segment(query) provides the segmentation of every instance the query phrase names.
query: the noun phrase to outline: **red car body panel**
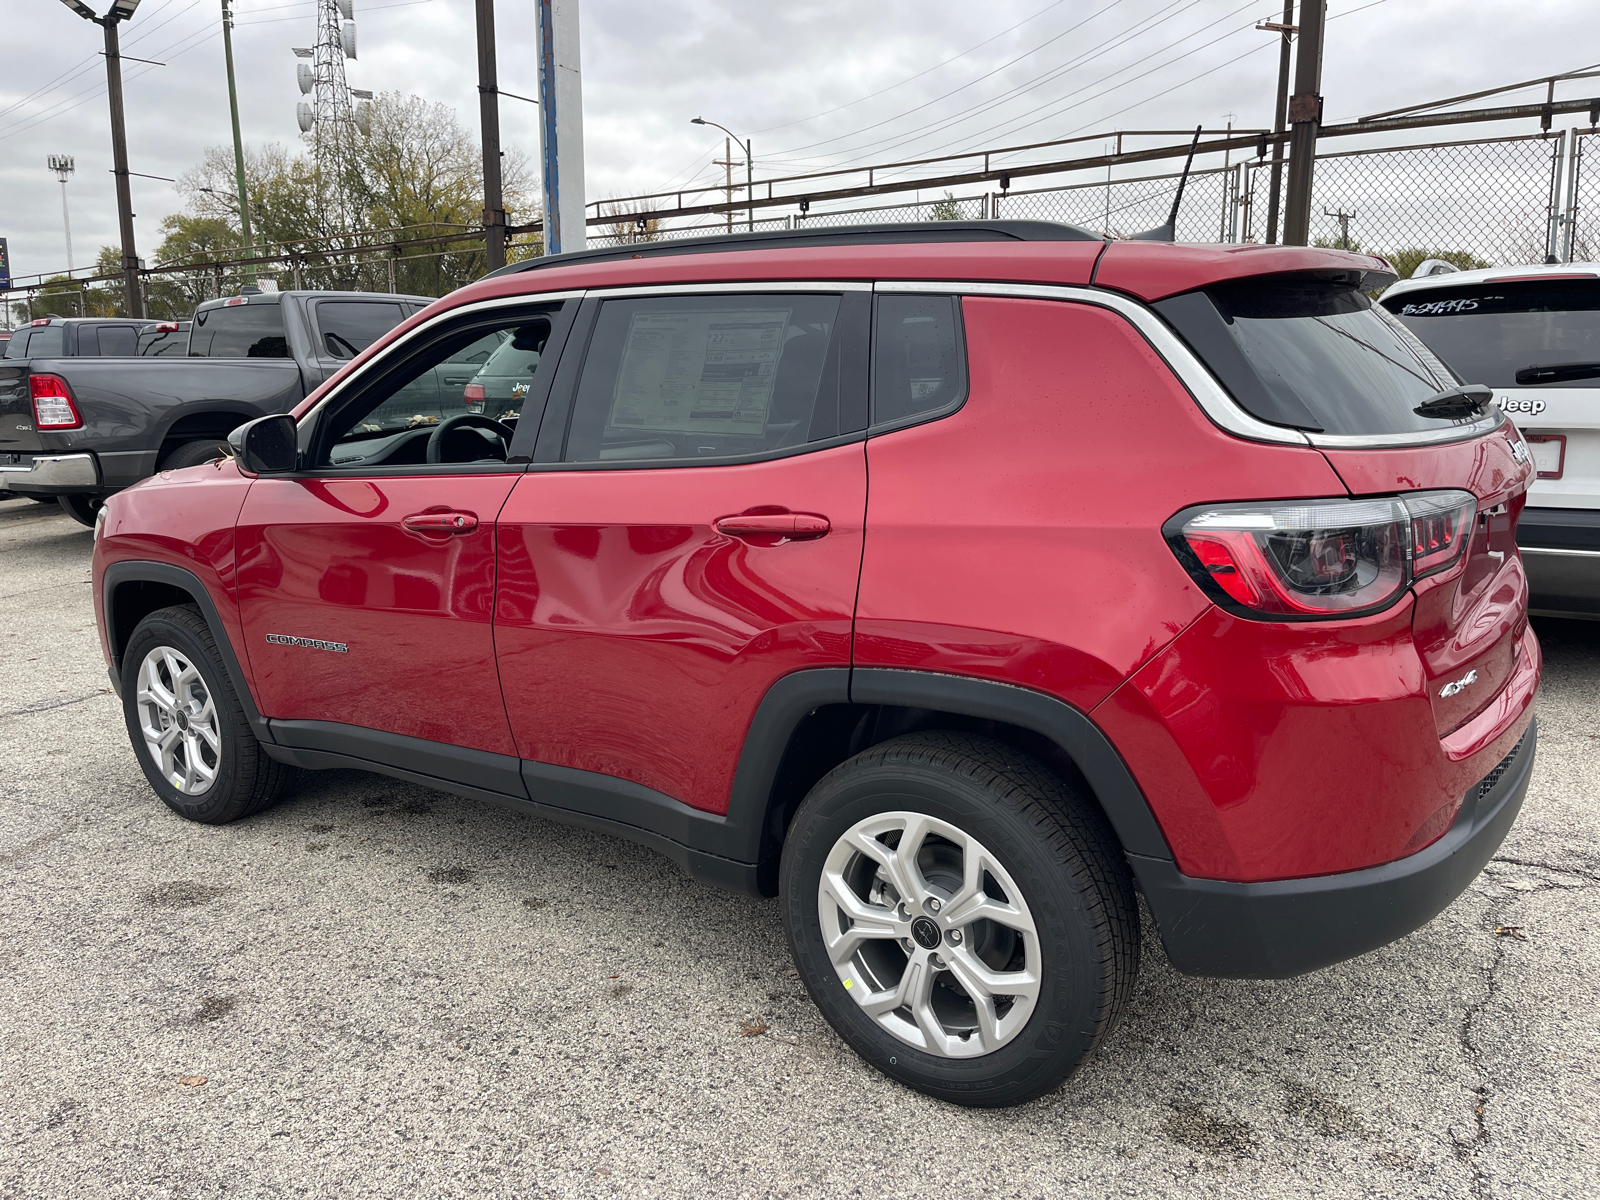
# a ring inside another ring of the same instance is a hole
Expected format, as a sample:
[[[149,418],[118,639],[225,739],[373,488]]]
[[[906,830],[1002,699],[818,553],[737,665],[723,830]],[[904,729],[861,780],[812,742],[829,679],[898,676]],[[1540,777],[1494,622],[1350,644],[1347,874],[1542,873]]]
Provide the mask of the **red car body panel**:
[[[159,473],[117,496],[117,504],[109,509],[93,561],[94,595],[97,625],[108,663],[112,658],[107,639],[102,582],[106,568],[114,562],[131,559],[170,563],[194,573],[213,596],[231,642],[237,647],[243,644],[236,601],[236,521],[254,478],[243,475],[233,460]]]
[[[1161,359],[1126,321],[1101,307],[1048,301],[968,297],[963,304],[970,377],[970,395],[962,409],[944,419],[869,439],[867,452],[871,482],[866,552],[857,617],[855,665],[912,668],[978,676],[1043,690],[1087,711],[1211,606],[1160,536],[1161,523],[1187,504],[1210,500],[1340,494],[1344,490],[1322,456],[1312,449],[1248,444],[1226,435],[1210,423]]]
[[[773,683],[795,669],[849,665],[851,620],[860,567],[867,470],[863,445],[857,443],[755,464],[681,469],[536,471],[521,478],[499,521],[499,596],[495,618],[501,675],[517,752],[522,758],[610,775],[642,784],[699,809],[723,814],[750,718]],[[829,533],[812,541],[743,540],[717,531],[717,519],[751,511],[811,513],[828,519]]]
[[[245,652],[254,669],[257,705],[268,718],[338,722],[503,754],[514,752],[495,665],[492,617],[495,582],[494,520],[519,475],[505,472],[480,475],[257,479],[239,516],[238,608]],[[444,508],[476,517],[476,528],[460,534],[423,533],[404,528],[404,518]],[[279,635],[346,644],[346,653],[271,643],[266,638]]]

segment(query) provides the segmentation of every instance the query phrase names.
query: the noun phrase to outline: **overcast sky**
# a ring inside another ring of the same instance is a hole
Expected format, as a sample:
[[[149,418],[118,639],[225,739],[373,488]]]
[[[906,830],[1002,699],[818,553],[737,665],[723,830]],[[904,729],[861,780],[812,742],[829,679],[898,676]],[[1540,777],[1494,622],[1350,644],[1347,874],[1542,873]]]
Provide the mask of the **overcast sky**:
[[[688,123],[699,114],[753,139],[757,178],[824,164],[880,162],[1112,130],[1223,125],[1270,126],[1277,61],[1274,36],[1251,28],[1257,20],[1281,20],[1282,0],[870,0],[789,0],[771,4],[723,0],[584,0],[582,34],[588,198],[657,190],[720,174],[721,134]],[[69,185],[75,263],[82,268],[117,235],[100,31],[54,0],[5,0],[5,70],[0,75],[0,236],[8,237],[15,276],[65,267],[59,187],[45,160],[50,153],[75,155],[78,173]],[[1323,79],[1329,122],[1571,69],[1600,60],[1592,0],[1331,0]],[[125,63],[130,169],[175,178],[230,137],[218,0],[145,0],[124,31],[124,54],[163,61],[164,67]],[[453,106],[468,129],[477,128],[473,0],[355,0],[360,59],[347,65],[351,87],[412,93]],[[235,42],[243,132],[247,142],[298,145],[294,46],[314,41],[316,0],[238,0]],[[531,0],[500,0],[497,15],[501,87],[530,96],[537,91]],[[183,206],[170,183],[132,180],[139,252],[149,258],[163,216]],[[503,100],[502,137],[537,160],[536,108]],[[1593,95],[1600,80],[1565,86],[1566,96]]]

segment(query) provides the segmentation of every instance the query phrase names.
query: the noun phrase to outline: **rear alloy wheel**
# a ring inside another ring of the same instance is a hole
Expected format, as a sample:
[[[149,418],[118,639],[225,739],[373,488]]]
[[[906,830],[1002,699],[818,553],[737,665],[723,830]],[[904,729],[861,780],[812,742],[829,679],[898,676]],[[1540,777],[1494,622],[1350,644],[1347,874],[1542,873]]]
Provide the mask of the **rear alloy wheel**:
[[[231,453],[230,448],[226,442],[216,439],[201,439],[184,443],[171,450],[160,463],[158,469],[163,471],[176,470],[208,463]]]
[[[780,873],[786,928],[801,976],[825,1017],[854,1048],[885,1073],[931,1096],[971,1106],[1002,1106],[1032,1099],[1058,1086],[1109,1032],[1131,993],[1137,971],[1139,932],[1131,875],[1101,812],[1038,761],[992,738],[931,731],[892,739],[840,765],[813,789],[790,825]]]
[[[162,609],[145,618],[135,630],[123,653],[122,698],[129,736],[148,782],[170,809],[191,820],[217,825],[246,816],[276,801],[290,777],[290,768],[265,756],[227,676],[210,629],[198,609],[187,605]]]

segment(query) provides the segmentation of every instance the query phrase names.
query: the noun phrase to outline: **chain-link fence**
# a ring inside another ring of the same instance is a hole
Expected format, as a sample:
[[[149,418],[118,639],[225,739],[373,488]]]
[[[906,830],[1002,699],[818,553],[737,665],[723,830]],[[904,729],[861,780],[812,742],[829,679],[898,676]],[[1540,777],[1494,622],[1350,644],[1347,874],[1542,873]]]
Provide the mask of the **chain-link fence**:
[[[1571,229],[1571,244],[1565,258],[1569,261],[1595,262],[1600,259],[1600,133],[1592,131],[1577,131],[1571,165],[1572,181],[1568,194],[1568,217]]]

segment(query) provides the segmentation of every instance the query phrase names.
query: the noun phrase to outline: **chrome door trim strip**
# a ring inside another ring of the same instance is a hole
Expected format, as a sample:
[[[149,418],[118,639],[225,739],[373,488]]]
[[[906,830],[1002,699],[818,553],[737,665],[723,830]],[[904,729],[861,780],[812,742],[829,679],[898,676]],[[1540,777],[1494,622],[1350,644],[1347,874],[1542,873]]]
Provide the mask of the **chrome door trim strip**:
[[[870,282],[857,281],[837,282],[806,280],[752,280],[746,281],[600,287],[588,289],[587,295],[603,299],[638,297],[751,292],[761,294],[792,292],[821,292],[825,293],[848,292],[871,292],[874,285]]]
[[[1473,439],[1500,428],[1507,419],[1498,410],[1468,426],[1453,426],[1435,431],[1374,435],[1338,435],[1295,430],[1266,423],[1246,412],[1185,343],[1148,307],[1119,293],[1079,286],[972,282],[896,281],[881,281],[875,286],[879,292],[960,294],[1047,299],[1093,304],[1115,311],[1133,324],[1184,384],[1209,419],[1224,431],[1249,440],[1330,449],[1381,449],[1443,444]]]
[[[1530,554],[1579,557],[1586,558],[1600,558],[1600,550],[1590,550],[1518,546],[1519,552],[1525,556]]]

